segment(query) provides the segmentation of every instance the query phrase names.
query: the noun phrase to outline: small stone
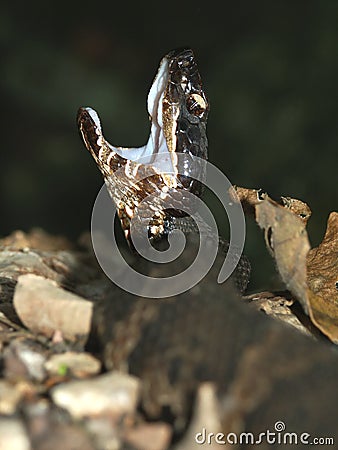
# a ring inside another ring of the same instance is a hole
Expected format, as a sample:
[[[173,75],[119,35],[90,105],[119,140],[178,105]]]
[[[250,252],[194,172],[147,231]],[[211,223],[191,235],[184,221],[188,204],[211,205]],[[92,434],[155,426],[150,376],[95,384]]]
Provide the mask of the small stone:
[[[70,423],[69,417],[67,413],[58,409],[47,400],[35,397],[28,402],[24,402],[22,410],[25,418],[25,424],[27,428],[31,442],[32,449],[37,450],[57,450],[61,449],[82,450],[96,450],[92,444],[92,440],[88,432],[79,424]]]
[[[75,381],[64,383],[52,388],[51,393],[52,398],[55,404],[69,411],[72,416],[76,418],[81,418],[87,416],[109,414],[119,416],[130,413],[134,413],[137,405],[139,394],[139,379],[119,372],[110,372],[91,379]]]
[[[95,357],[88,353],[79,353],[70,351],[60,354],[56,354],[51,356],[45,364],[45,368],[50,375],[65,375],[64,370],[67,374],[69,373],[74,376],[80,378],[84,378],[99,373],[101,367],[101,363]]]
[[[92,312],[92,303],[59,287],[56,282],[31,274],[19,276],[14,296],[14,306],[19,317],[26,327],[34,332],[43,334],[50,338],[52,337],[56,330],[60,330],[65,338],[70,340],[74,340],[79,336],[83,336],[89,334]]]
[[[164,423],[146,424],[146,423],[130,429],[126,432],[125,437],[125,441],[130,444],[138,450],[164,450],[168,449],[170,442],[172,433],[170,425]]]
[[[219,403],[217,397],[215,384],[209,382],[205,382],[200,385],[197,392],[196,401],[191,422],[183,438],[174,448],[174,450],[192,450],[206,447],[211,450],[217,450],[222,445],[213,440],[204,446],[203,443],[203,430],[207,430],[208,433],[213,433],[214,436],[221,434],[222,428],[219,407]]]
[[[4,350],[4,372],[6,377],[12,379],[20,379],[28,376],[29,378],[40,382],[44,380],[46,373],[44,368],[45,358],[43,351],[38,344],[30,340],[16,339],[10,343],[10,345]]]
[[[0,450],[31,450],[31,446],[27,435],[24,426],[20,420],[12,418],[0,418]]]
[[[117,424],[111,418],[107,416],[101,416],[97,417],[93,417],[89,418],[85,421],[85,428],[93,438],[94,441],[97,448],[107,450],[121,450],[121,429],[123,426],[123,421]]]
[[[84,430],[73,424],[64,424],[60,423],[51,427],[48,433],[43,435],[37,439],[37,442],[34,446],[34,450],[58,450],[62,449],[69,450],[96,450],[91,442],[90,438]]]
[[[0,414],[9,415],[13,414],[16,410],[17,405],[21,398],[23,394],[13,385],[5,380],[0,380]]]
[[[46,359],[44,355],[27,347],[23,347],[20,352],[20,358],[26,366],[30,377],[34,380],[39,381],[43,381],[46,374],[44,368],[45,359]]]

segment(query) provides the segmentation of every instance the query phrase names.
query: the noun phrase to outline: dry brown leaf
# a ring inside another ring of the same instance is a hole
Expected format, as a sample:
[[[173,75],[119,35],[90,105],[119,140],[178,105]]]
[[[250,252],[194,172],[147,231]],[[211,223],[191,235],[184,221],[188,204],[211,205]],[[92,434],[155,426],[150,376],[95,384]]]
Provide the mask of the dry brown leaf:
[[[279,321],[285,323],[303,333],[311,337],[316,327],[312,323],[309,317],[302,312],[301,307],[294,306],[296,301],[289,291],[279,292],[270,292],[267,291],[244,296],[245,301],[250,303],[256,310],[261,311]],[[297,309],[297,315],[293,312],[296,307]]]
[[[274,257],[280,274],[283,281],[287,287],[296,297],[300,302],[307,313],[308,311],[308,302],[305,294],[307,289],[306,270],[306,256],[310,248],[310,246],[305,228],[305,223],[296,215],[291,211],[281,206],[267,196],[260,204],[256,205],[256,220],[260,227],[264,229],[266,245]]]
[[[241,202],[243,209],[246,214],[255,214],[255,207],[265,198],[266,194],[260,189],[253,189],[245,188],[237,186],[232,186],[229,192],[230,196],[233,196],[235,201],[239,200]]]
[[[231,188],[237,196],[241,203],[245,213],[255,214],[256,206],[260,204],[264,199],[269,198],[268,194],[261,189],[253,189],[245,188],[237,186],[234,186]],[[295,214],[306,223],[311,215],[311,210],[307,204],[301,200],[290,197],[286,197],[282,196],[279,202],[276,203],[291,211]],[[231,196],[231,190],[230,193]]]
[[[287,287],[299,301],[315,326],[334,342],[338,344],[338,213],[334,212],[330,214],[326,233],[322,243],[317,248],[311,249],[306,230],[306,224],[312,212],[307,204],[299,200],[288,197],[281,197],[280,203],[275,202],[266,194],[259,190],[236,187],[234,189],[241,202],[245,212],[255,212],[256,220],[260,227],[264,229],[266,245],[276,261],[278,271]]]
[[[338,213],[332,212],[328,219],[326,232],[322,242],[319,246],[310,250],[307,257],[308,286],[316,294],[324,296],[332,302],[334,299],[338,302],[338,292],[336,287],[336,283],[338,280]]]
[[[296,199],[289,197],[283,197],[282,195],[281,200],[281,205],[287,208],[295,214],[306,223],[309,219],[312,213],[311,210],[308,205],[304,202],[298,199]]]
[[[310,315],[312,320],[320,330],[330,338],[333,342],[338,343],[338,292],[337,288],[338,274],[338,213],[332,212],[329,217],[326,232],[322,243],[316,248],[310,250],[307,256],[308,292],[310,306]]]
[[[267,197],[259,204],[255,206],[257,223],[265,230],[265,238],[268,248],[275,258],[277,268],[286,286],[297,298],[315,325],[330,339],[335,343],[338,343],[338,294],[336,286],[338,278],[338,213],[331,213],[328,222],[327,230],[323,241],[318,248],[310,250],[310,247],[305,226],[307,221],[299,218],[299,213],[294,213],[291,209],[285,209]]]

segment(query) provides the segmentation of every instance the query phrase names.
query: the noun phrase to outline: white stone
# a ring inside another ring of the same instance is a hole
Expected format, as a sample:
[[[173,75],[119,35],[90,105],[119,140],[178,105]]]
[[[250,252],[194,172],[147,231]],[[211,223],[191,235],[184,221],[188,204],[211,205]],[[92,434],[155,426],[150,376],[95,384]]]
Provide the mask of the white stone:
[[[69,411],[72,416],[76,418],[81,418],[87,416],[93,416],[106,414],[121,415],[134,412],[139,398],[139,380],[136,378],[123,373],[114,371],[89,379],[69,382],[58,385],[51,390],[51,395],[54,402],[59,406]]]

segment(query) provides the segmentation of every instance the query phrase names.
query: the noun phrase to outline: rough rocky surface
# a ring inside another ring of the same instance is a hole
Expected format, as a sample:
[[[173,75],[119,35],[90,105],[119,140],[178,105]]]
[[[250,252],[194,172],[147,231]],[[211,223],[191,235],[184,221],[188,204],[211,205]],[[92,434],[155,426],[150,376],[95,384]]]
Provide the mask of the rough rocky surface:
[[[307,432],[312,437],[331,437],[336,440],[338,356],[336,349],[306,318],[290,293],[256,293],[241,299],[230,283],[219,285],[215,282],[218,264],[198,286],[176,298],[159,300],[136,298],[112,285],[102,274],[91,254],[85,248],[80,251],[63,239],[51,237],[41,232],[26,234],[19,232],[0,242],[0,449],[97,449],[155,450],[204,448],[219,448],[223,436],[240,439],[240,433],[249,432],[256,436],[265,431],[276,432],[278,426],[286,425],[285,431],[300,434]],[[74,301],[84,305],[85,319],[75,319],[72,310]],[[24,316],[17,304],[18,298],[32,305],[38,299],[35,307],[26,308]],[[38,288],[29,290],[29,296],[22,295],[22,291],[31,281],[38,282]],[[34,315],[53,319],[47,334],[44,320],[35,320]],[[141,261],[142,269],[152,275],[153,267]],[[237,448],[253,448],[251,443],[241,442]],[[261,448],[271,448],[264,439]],[[104,365],[101,369],[97,358],[102,359]],[[90,315],[91,329],[89,334],[88,315]]]

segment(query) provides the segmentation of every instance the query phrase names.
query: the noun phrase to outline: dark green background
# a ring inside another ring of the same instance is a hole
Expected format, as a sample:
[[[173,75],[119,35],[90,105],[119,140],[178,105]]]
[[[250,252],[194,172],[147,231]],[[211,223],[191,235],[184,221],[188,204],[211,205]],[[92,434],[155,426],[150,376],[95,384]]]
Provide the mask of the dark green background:
[[[338,1],[290,1],[184,2],[68,2],[61,0],[57,2],[38,1],[2,3],[0,16],[1,66],[1,219],[0,235],[6,235],[14,229],[28,230],[33,226],[40,226],[51,232],[75,237],[89,228],[91,208],[102,181],[93,161],[80,140],[75,122],[77,107],[91,105],[100,112],[106,136],[114,145],[141,146],[147,139],[149,127],[146,109],[146,96],[161,57],[172,48],[188,46],[194,49],[211,107],[208,129],[210,160],[223,170],[233,183],[248,187],[263,188],[273,196],[288,195],[304,199],[314,211],[308,229],[313,244],[317,244],[322,238],[328,213],[337,208],[338,34]],[[253,286],[266,284],[264,252],[259,231],[249,223],[247,250],[255,266]]]

